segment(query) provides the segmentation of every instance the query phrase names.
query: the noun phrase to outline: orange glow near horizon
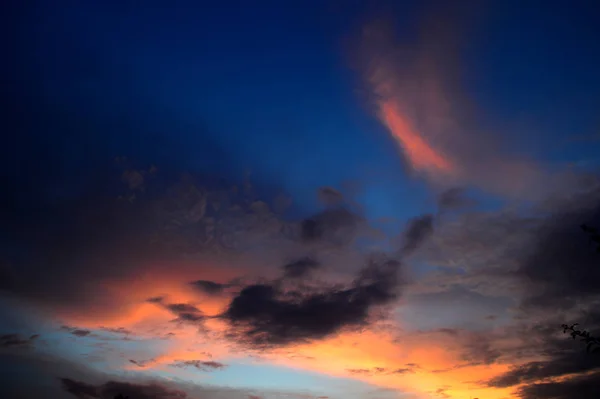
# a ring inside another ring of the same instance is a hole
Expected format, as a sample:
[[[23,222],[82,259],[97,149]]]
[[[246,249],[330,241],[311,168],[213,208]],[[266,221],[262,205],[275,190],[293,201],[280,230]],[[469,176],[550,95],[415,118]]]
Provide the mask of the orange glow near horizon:
[[[294,369],[300,372],[314,372],[329,376],[356,379],[381,388],[396,389],[412,394],[418,399],[431,397],[441,387],[450,387],[444,391],[448,398],[482,397],[497,399],[510,397],[509,390],[482,387],[473,382],[489,379],[507,370],[509,365],[481,365],[456,368],[456,364],[460,364],[459,343],[447,337],[433,338],[422,334],[402,333],[400,322],[357,332],[344,332],[324,339],[266,352],[248,351],[226,336],[227,326],[223,320],[208,317],[201,325],[173,322],[177,316],[160,304],[147,302],[146,299],[160,295],[166,295],[165,303],[184,303],[193,305],[207,316],[217,315],[225,309],[231,299],[228,295],[208,296],[195,289],[189,282],[199,278],[227,281],[238,271],[213,265],[209,271],[205,266],[199,276],[199,266],[191,264],[169,269],[151,267],[133,279],[106,282],[106,288],[119,306],[106,312],[94,312],[78,311],[59,315],[66,324],[92,330],[103,327],[131,330],[136,340],[155,339],[168,336],[159,346],[149,346],[147,354],[141,353],[133,357],[138,363],[128,362],[126,357],[121,367],[125,370],[140,371],[172,372],[174,362],[193,360],[222,362],[226,364],[253,361],[248,355],[257,355],[266,363]],[[357,373],[348,370],[379,370],[386,371]],[[398,373],[393,371],[407,368],[411,371]]]
[[[173,314],[159,305],[146,302],[150,297],[165,296],[165,303],[182,303],[194,305],[206,316],[213,316],[219,314],[226,305],[226,298],[218,296],[211,296],[204,294],[192,286],[190,282],[200,279],[226,282],[241,273],[239,269],[231,268],[209,267],[205,264],[200,265],[192,263],[179,263],[171,267],[163,265],[154,265],[130,278],[110,281],[106,281],[104,285],[105,294],[119,304],[107,309],[95,309],[90,312],[76,312],[68,310],[54,310],[58,317],[69,321],[70,323],[88,328],[94,328],[100,326],[112,328],[138,328],[160,322],[171,320],[175,318]]]
[[[480,387],[472,382],[488,379],[507,370],[509,365],[475,366],[452,369],[460,360],[451,341],[431,342],[431,337],[422,337],[418,335],[410,335],[399,344],[391,331],[374,329],[357,332],[347,332],[321,340],[259,354],[262,359],[270,364],[336,377],[353,378],[382,388],[397,389],[412,393],[416,399],[430,397],[441,385],[450,387],[445,391],[449,398],[457,399],[471,396],[498,399],[510,397],[509,390]],[[166,331],[170,328],[177,333],[169,339],[163,352],[157,356],[142,357],[140,364],[124,364],[123,369],[133,371],[153,370],[158,371],[170,370],[172,364],[178,361],[195,360],[212,360],[225,363],[233,362],[247,355],[221,334],[227,327],[219,320],[210,318],[204,326],[209,334],[199,333],[198,326],[170,324],[174,316],[159,305],[150,303],[131,304],[129,312],[119,318],[110,317],[106,319],[72,319],[67,322],[82,328],[117,327],[140,331],[142,338],[147,331]],[[187,303],[196,303],[199,309],[207,313],[225,309],[228,298],[212,299],[206,301],[198,300],[197,294],[184,288],[188,279],[184,279],[173,293],[172,299]],[[177,285],[174,280],[167,282],[163,280],[154,285],[149,282],[131,286],[131,298],[144,298],[155,294],[157,289],[175,289]],[[384,368],[386,372],[376,373],[351,373],[352,369],[371,369]],[[411,364],[418,364],[414,369],[406,373],[392,373]],[[120,293],[122,288],[117,284],[114,289]]]

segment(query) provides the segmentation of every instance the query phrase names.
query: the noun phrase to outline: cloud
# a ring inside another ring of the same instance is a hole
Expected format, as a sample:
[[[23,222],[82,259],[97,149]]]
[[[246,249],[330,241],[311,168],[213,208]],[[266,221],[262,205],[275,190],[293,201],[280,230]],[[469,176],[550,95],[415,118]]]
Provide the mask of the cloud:
[[[222,317],[230,323],[233,335],[239,335],[241,330],[244,338],[249,345],[261,347],[293,344],[324,338],[345,328],[362,326],[367,323],[371,309],[383,305],[389,304],[398,298],[399,291],[405,283],[400,276],[402,264],[400,260],[383,255],[375,255],[368,258],[365,266],[360,270],[351,284],[344,287],[322,287],[316,291],[300,286],[285,291],[278,283],[262,283],[245,286],[231,301]],[[321,238],[331,227],[353,226],[358,218],[344,209],[326,210],[310,220],[311,227],[307,228],[304,222],[303,229],[308,228],[310,239]],[[400,259],[418,248],[433,230],[432,215],[426,215],[410,221],[403,235],[403,243]],[[312,258],[283,269],[288,273],[291,268],[296,274],[301,269],[304,274],[307,267],[314,268]]]
[[[112,399],[120,394],[126,397],[138,399],[183,399],[187,398],[187,394],[181,390],[171,389],[155,383],[147,384],[139,384],[127,382],[109,381],[103,384],[97,386],[67,378],[60,378],[64,390],[79,399],[88,399],[92,398],[105,399]]]
[[[78,337],[85,337],[93,333],[89,330],[85,329],[80,329],[75,327],[67,326],[62,326],[61,329],[67,331],[71,334]]]
[[[310,257],[304,257],[295,261],[284,265],[283,267],[284,273],[284,277],[291,278],[299,278],[304,277],[308,275],[314,270],[318,269],[320,267],[320,263]]]
[[[37,334],[32,335],[26,338],[23,337],[18,334],[5,334],[0,336],[0,348],[4,348],[27,347],[31,346],[38,337],[39,339],[39,335]]]
[[[366,87],[372,110],[398,145],[411,172],[425,178],[437,188],[446,189],[458,186],[473,186],[492,194],[513,198],[540,198],[549,191],[571,185],[567,177],[549,172],[545,166],[518,153],[507,132],[501,132],[491,121],[487,121],[469,94],[463,59],[468,38],[477,34],[474,30],[481,19],[477,5],[455,7],[440,3],[435,7],[427,7],[425,12],[416,19],[415,25],[402,26],[402,30],[412,30],[400,38],[397,34],[398,28],[387,18],[381,18],[366,24],[355,48],[359,69]]]
[[[79,399],[100,398],[98,390],[96,386],[82,382],[73,380],[68,378],[64,378],[60,380],[64,390]]]
[[[28,248],[35,248],[34,258],[21,257],[15,260],[15,264],[19,266],[19,271],[10,290],[14,294],[50,305],[76,307],[87,306],[92,298],[103,301],[110,305],[112,297],[104,295],[97,295],[99,286],[91,283],[97,283],[107,277],[117,277],[131,271],[131,267],[125,267],[124,262],[131,261],[134,266],[143,258],[141,251],[147,232],[143,232],[141,228],[144,223],[139,220],[140,211],[108,199],[99,197],[93,198],[88,197],[72,203],[62,204],[60,208],[47,210],[38,220],[30,221],[19,228],[21,244]],[[55,261],[52,273],[42,279],[38,268]],[[54,218],[61,220],[60,224],[54,225]],[[147,254],[153,251],[149,248]]]
[[[561,324],[572,321],[584,323],[586,329],[593,331],[600,327],[600,318],[596,309],[600,299],[600,289],[594,282],[600,278],[597,267],[600,258],[580,227],[581,224],[596,225],[600,224],[600,192],[593,184],[585,193],[570,194],[559,201],[549,201],[531,209],[527,212],[506,212],[479,214],[468,214],[436,229],[427,249],[434,249],[427,254],[441,260],[445,272],[440,272],[428,283],[436,284],[441,290],[422,295],[437,295],[451,288],[458,294],[468,288],[483,294],[501,294],[514,299],[516,306],[503,312],[493,312],[498,316],[491,322],[503,328],[483,335],[471,334],[460,334],[462,360],[472,364],[510,363],[512,367],[485,382],[486,386],[500,389],[513,388],[522,398],[553,397],[551,388],[555,388],[557,398],[576,397],[578,384],[585,393],[600,368],[600,358],[587,353],[578,341],[573,341],[562,335]]]
[[[329,208],[313,216],[302,221],[300,235],[301,239],[306,242],[316,242],[325,243],[338,246],[349,244],[356,236],[360,224],[365,221],[354,213],[347,209],[342,207],[338,208]]]
[[[203,321],[205,317],[201,311],[196,307],[192,305],[188,304],[178,303],[172,304],[165,304],[164,307],[173,313],[178,316],[177,317],[176,321],[188,322],[192,322],[194,323]]]
[[[224,284],[206,280],[199,280],[189,283],[198,289],[203,292],[209,295],[217,295],[222,293],[225,289],[229,287],[229,284]]]
[[[433,215],[424,215],[413,219],[409,221],[407,229],[403,236],[404,240],[401,251],[402,255],[406,256],[412,253],[417,248],[422,245],[423,241],[430,236],[433,231]]]
[[[464,213],[453,219],[445,220],[437,228],[431,239],[424,244],[423,252],[427,252],[427,259],[430,263],[444,267],[437,275],[446,285],[456,283],[469,284],[479,292],[526,295],[528,299],[523,305],[534,306],[536,302],[553,306],[551,299],[563,298],[563,292],[567,295],[559,306],[571,306],[567,302],[571,296],[586,296],[594,293],[594,287],[583,276],[593,277],[595,272],[593,266],[596,256],[580,227],[581,223],[593,224],[598,222],[600,191],[593,184],[583,193],[565,193],[566,200],[541,202],[525,211],[510,209],[486,212],[481,211]]]
[[[435,390],[433,393],[435,396],[447,399],[451,398],[451,397],[447,392],[449,388],[452,388],[449,386],[443,386],[445,387],[441,387]]]
[[[398,375],[415,373],[415,370],[419,367],[412,364],[407,364],[406,367],[392,369],[383,367],[375,367],[367,369],[347,369],[346,371],[352,374],[369,376],[378,375],[385,375],[396,374]]]
[[[469,333],[462,339],[466,339],[466,341],[463,345],[462,350],[462,360],[466,362],[468,366],[479,365],[489,365],[497,361],[502,355],[502,351],[498,348],[494,347],[495,342],[489,337],[487,333]]]
[[[201,323],[207,318],[200,309],[194,305],[189,303],[170,303],[166,302],[166,297],[162,296],[147,298],[146,303],[156,304],[177,316],[172,322],[186,322],[194,324]]]
[[[392,258],[377,262],[373,261],[362,271],[348,288],[328,289],[316,293],[299,291],[283,292],[277,286],[270,284],[258,284],[246,286],[231,302],[223,316],[233,327],[234,331],[242,331],[249,344],[257,346],[270,345],[283,345],[302,342],[307,340],[323,338],[340,330],[345,327],[365,325],[370,309],[375,306],[386,304],[397,298],[397,290],[401,282],[398,278],[400,263]]]
[[[476,204],[472,199],[470,199],[466,196],[465,189],[460,187],[455,187],[443,191],[439,194],[437,199],[438,207],[442,210],[451,210],[464,208]]]
[[[406,367],[404,368],[399,368],[392,371],[393,374],[402,374],[413,373],[415,372],[414,368],[410,367]]]
[[[147,378],[141,369],[133,373],[114,372],[116,374],[106,374],[95,367],[91,369],[89,363],[77,360],[73,362],[66,360],[63,353],[58,357],[36,353],[20,351],[4,354],[0,359],[0,381],[0,395],[9,398],[41,398],[50,397],[60,399],[74,398],[87,399],[113,399],[116,395],[121,394],[132,399],[157,399],[210,398],[247,399],[250,393],[255,394],[258,392],[213,385],[207,386],[176,378],[168,379],[154,376]],[[264,397],[283,395],[289,395],[300,398],[302,395],[292,391],[279,392],[266,390]]]
[[[343,201],[343,195],[337,190],[331,187],[321,187],[318,191],[318,197],[321,202],[326,205],[331,206],[340,205]]]
[[[519,385],[525,383],[530,383],[545,379],[552,377],[560,377],[567,376],[574,373],[585,372],[600,368],[600,362],[596,356],[591,356],[583,351],[579,350],[577,354],[573,351],[563,351],[548,360],[531,362],[520,365],[513,368],[508,372],[494,378],[488,382],[488,386],[499,387],[509,387]]]
[[[35,203],[43,204],[37,218],[24,217],[16,238],[21,249],[9,253],[3,250],[0,256],[8,258],[14,278],[5,291],[9,296],[54,314],[64,322],[83,327],[74,335],[85,336],[85,330],[95,330],[100,327],[136,330],[135,324],[151,315],[157,319],[167,317],[165,310],[175,315],[177,322],[198,323],[222,311],[220,294],[239,289],[241,278],[251,280],[257,276],[275,272],[272,266],[286,261],[308,259],[307,248],[313,259],[326,260],[332,271],[346,267],[340,260],[354,254],[350,245],[366,225],[362,217],[347,209],[336,205],[304,220],[284,221],[270,211],[267,202],[260,206],[243,193],[235,192],[228,183],[208,187],[200,184],[205,181],[193,175],[175,181],[157,172],[154,180],[144,183],[144,191],[138,190],[134,202],[118,200],[118,193],[129,188],[113,178],[118,175],[109,170],[100,182],[94,181],[77,195],[55,201],[44,198],[34,199]],[[317,268],[303,261],[285,268],[284,277],[300,276]],[[203,216],[198,219],[193,210],[199,197],[206,201]],[[47,279],[42,277],[44,268],[56,263]],[[148,298],[161,307],[153,307],[141,303]],[[348,267],[354,268],[358,260],[349,260]],[[338,252],[322,255],[333,247]]]
[[[219,278],[228,278],[240,264],[222,262],[229,254],[246,252],[246,262],[259,256],[250,252],[251,246],[272,240],[291,241],[280,233],[282,223],[273,213],[258,213],[254,203],[247,204],[244,198],[236,197],[228,186],[202,187],[198,178],[190,177],[178,181],[159,175],[155,182],[145,183],[145,191],[137,192],[135,201],[118,200],[119,193],[128,190],[127,186],[120,184],[111,164],[99,171],[99,176],[70,196],[58,200],[42,195],[26,201],[14,203],[13,215],[20,224],[11,225],[14,250],[8,251],[4,246],[0,255],[3,273],[10,275],[9,284],[2,287],[5,292],[54,311],[71,313],[83,312],[102,315],[124,306],[123,301],[140,294],[133,291],[115,292],[114,287],[127,281],[135,281],[141,271],[147,276],[153,277],[165,284],[171,284],[176,280],[192,281],[199,274]],[[195,205],[202,198],[206,203],[206,208],[199,217]],[[42,279],[42,271],[51,264],[53,272]],[[198,260],[192,267],[189,260],[190,253]],[[39,209],[35,218],[29,216],[31,209]],[[279,246],[271,252],[285,251],[285,247]],[[162,267],[168,262],[169,268]],[[133,306],[133,301],[125,305]]]
[[[88,330],[78,329],[77,329],[73,331],[70,333],[76,336],[83,337],[84,337],[90,334],[92,332]]]
[[[524,306],[529,306],[551,308],[568,308],[573,306],[575,302],[584,298],[589,298],[600,296],[600,290],[595,282],[600,279],[599,258],[593,246],[588,243],[587,238],[579,226],[583,224],[600,225],[600,207],[597,203],[589,207],[585,203],[565,209],[545,221],[536,232],[538,236],[535,246],[531,252],[517,272],[519,276],[526,284],[528,294]],[[595,196],[600,202],[600,192],[596,192]]]
[[[219,362],[213,361],[191,360],[181,360],[173,363],[172,366],[182,368],[193,367],[199,370],[204,371],[209,371],[220,370],[228,367],[224,364]]]
[[[590,399],[597,398],[597,390],[600,383],[600,373],[591,373],[593,374],[575,376],[559,382],[545,382],[526,385],[518,389],[518,395],[524,399],[568,399],[572,398],[585,399]]]
[[[380,373],[386,370],[383,368],[374,368],[372,369],[347,369],[346,371],[352,374],[365,374]]]
[[[600,223],[600,191],[594,186],[587,193],[572,195],[569,201],[556,203],[551,206],[539,206],[524,212],[509,211],[468,213],[438,227],[423,249],[430,262],[444,267],[437,274],[437,284],[447,287],[459,284],[481,293],[489,295],[518,296],[520,310],[526,312],[541,311],[545,309],[569,309],[579,300],[594,300],[600,292],[593,282],[598,276],[597,255],[579,225],[586,223],[592,225]]]
[[[102,330],[116,334],[131,335],[133,335],[133,331],[127,329],[123,327],[110,328],[106,327],[101,327]]]
[[[132,359],[128,359],[130,363],[142,368],[144,368],[150,364],[154,363],[155,361],[155,359],[149,359],[145,361],[136,360]]]
[[[558,322],[563,316],[559,312],[559,316],[548,314],[543,321],[536,324],[525,323],[515,331],[522,339],[524,350],[521,356],[525,362],[517,357],[514,362],[518,363],[507,371],[487,381],[487,385],[494,387],[514,387],[521,386],[525,393],[529,387],[541,381],[555,380],[557,386],[563,382],[567,383],[569,377],[585,375],[600,370],[600,358],[586,351],[584,343],[572,340],[558,328]],[[585,318],[592,329],[600,328],[600,314],[596,313],[588,314]],[[583,316],[573,308],[574,317],[578,318]]]

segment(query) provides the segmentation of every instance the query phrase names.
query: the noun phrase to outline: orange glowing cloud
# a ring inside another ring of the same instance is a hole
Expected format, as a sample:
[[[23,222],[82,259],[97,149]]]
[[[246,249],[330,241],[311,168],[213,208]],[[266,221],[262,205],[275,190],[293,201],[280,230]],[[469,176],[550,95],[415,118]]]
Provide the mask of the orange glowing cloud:
[[[417,334],[410,334],[398,340],[399,326],[375,327],[359,332],[347,332],[325,339],[281,349],[258,353],[262,360],[272,364],[338,377],[352,378],[385,388],[396,389],[413,394],[415,398],[427,398],[442,387],[447,398],[482,397],[497,399],[509,397],[509,390],[483,387],[476,383],[493,377],[507,370],[508,364],[478,365],[455,368],[461,361],[457,348],[459,344],[449,339],[435,339]],[[207,319],[200,330],[198,325],[172,323],[173,314],[158,304],[144,302],[145,298],[164,293],[175,303],[191,303],[207,314],[217,314],[226,307],[229,299],[225,297],[203,297],[186,284],[192,276],[185,273],[174,275],[164,274],[148,274],[135,281],[115,283],[111,286],[112,292],[127,304],[121,316],[110,315],[106,318],[94,317],[71,319],[69,324],[77,324],[81,327],[92,328],[99,326],[112,327],[122,327],[154,336],[171,331],[175,332],[161,347],[161,353],[134,358],[135,362],[127,362],[122,368],[134,371],[173,371],[173,364],[184,361],[214,361],[226,364],[253,353],[241,350],[223,334],[228,327],[220,319]],[[211,277],[230,277],[219,273],[217,267]]]
[[[430,146],[423,137],[418,134],[406,116],[402,115],[397,104],[392,100],[380,100],[379,104],[380,112],[380,116],[393,136],[399,143],[404,150],[411,163],[415,169],[420,170],[445,173],[452,172],[454,168],[450,161]]]
[[[418,172],[425,172],[431,178],[452,176],[459,172],[456,160],[452,157],[441,132],[450,119],[450,111],[435,69],[427,51],[401,48],[394,42],[391,25],[378,22],[367,26],[363,32],[360,54],[361,62],[364,66],[365,79],[369,90],[372,94],[377,116],[403,151],[411,169]]]
[[[332,376],[358,379],[380,387],[395,389],[414,394],[419,398],[428,398],[442,387],[448,387],[444,391],[448,398],[483,397],[495,399],[510,397],[510,389],[503,389],[484,387],[479,383],[508,370],[509,364],[477,365],[455,368],[461,361],[459,355],[453,354],[451,341],[433,342],[428,337],[410,336],[401,343],[392,333],[384,331],[364,331],[360,333],[347,333],[322,341],[299,346],[290,351],[283,351],[269,355],[268,360],[275,364],[318,372]]]
[[[147,330],[153,326],[174,319],[174,315],[162,306],[146,302],[151,297],[165,296],[166,303],[177,303],[194,305],[206,316],[213,316],[221,312],[227,304],[227,297],[205,295],[189,283],[200,278],[225,282],[241,275],[241,270],[236,267],[224,267],[210,266],[205,263],[185,262],[174,262],[168,265],[160,264],[150,265],[146,268],[138,271],[129,277],[116,280],[106,280],[103,285],[104,295],[108,295],[116,305],[109,308],[98,307],[88,311],[72,310],[58,310],[56,316],[61,319],[67,324],[90,328],[102,327],[115,328],[121,327],[136,330]]]
[[[175,315],[163,304],[168,303],[189,304],[208,316],[218,315],[227,307],[231,297],[206,295],[192,286],[189,282],[201,279],[226,282],[242,274],[243,268],[208,262],[177,262],[167,265],[161,264],[151,265],[127,279],[106,281],[106,292],[114,298],[118,306],[105,312],[64,313],[59,315],[66,324],[93,330],[102,327],[132,330],[137,339],[148,342],[149,347],[132,356],[120,359],[121,368],[132,371],[149,371],[172,372],[177,362],[208,361],[229,364],[249,355],[259,355],[263,362],[331,376],[358,379],[380,387],[400,390],[412,394],[414,398],[428,398],[443,387],[448,398],[481,397],[499,399],[511,396],[507,389],[487,388],[476,383],[496,376],[508,369],[506,364],[473,365],[456,368],[461,360],[457,342],[423,336],[415,333],[399,338],[400,325],[372,325],[361,332],[345,332],[325,339],[265,352],[252,351],[231,341],[227,334],[229,326],[219,318],[208,318],[200,323],[183,323],[173,322]],[[425,165],[441,170],[452,169],[451,164],[433,150],[423,150],[427,145],[416,140],[413,149],[431,156]],[[405,128],[405,137],[414,138],[410,125],[401,120],[394,126]],[[149,303],[147,298],[165,296],[164,303]],[[152,346],[156,338],[168,336],[168,340],[160,340],[160,345]]]
[[[392,24],[377,21],[366,26],[362,33],[357,52],[361,70],[374,113],[400,147],[409,169],[422,175],[437,186],[443,189],[453,185],[472,185],[492,193],[521,198],[537,198],[547,192],[549,184],[553,187],[568,185],[566,178],[558,179],[542,169],[538,163],[526,158],[508,143],[511,138],[507,132],[496,132],[497,127],[484,126],[485,121],[473,116],[480,112],[466,93],[462,79],[461,44],[467,36],[463,30],[469,25],[467,19],[443,10],[433,16],[429,15],[420,22],[414,42],[397,40]]]

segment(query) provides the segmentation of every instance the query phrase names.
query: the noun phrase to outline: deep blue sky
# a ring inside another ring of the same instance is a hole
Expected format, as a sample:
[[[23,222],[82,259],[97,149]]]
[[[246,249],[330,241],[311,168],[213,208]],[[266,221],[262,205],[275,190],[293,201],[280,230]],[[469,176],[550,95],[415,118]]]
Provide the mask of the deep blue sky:
[[[374,215],[390,214],[398,203],[411,210],[396,216],[404,216],[427,209],[425,188],[405,176],[396,146],[366,107],[357,75],[351,66],[352,39],[368,15],[383,10],[394,14],[400,33],[421,8],[410,2],[384,3],[319,1],[197,2],[166,2],[68,1],[58,6],[54,1],[33,1],[11,5],[5,16],[8,57],[2,66],[8,116],[4,121],[10,144],[3,148],[3,163],[10,172],[37,171],[37,183],[58,187],[50,181],[60,180],[65,191],[74,177],[85,179],[90,170],[118,155],[126,155],[142,164],[155,163],[165,168],[196,170],[236,178],[249,168],[258,184],[286,189],[301,205],[314,206],[314,188],[324,185],[338,186],[344,180],[371,181],[367,209]],[[572,142],[567,135],[597,135],[600,128],[597,112],[600,94],[598,28],[594,27],[592,2],[490,1],[467,39],[464,53],[466,90],[474,97],[485,123],[515,137],[521,150],[551,161],[571,161],[593,157],[599,142]]]
[[[548,192],[574,193],[548,170],[565,170],[565,163],[600,167],[600,3],[596,0],[555,1],[533,0],[240,0],[236,1],[80,0],[11,0],[0,7],[0,95],[2,108],[0,154],[0,347],[34,351],[0,365],[11,384],[0,383],[0,388],[61,389],[55,376],[84,379],[87,367],[128,377],[174,377],[205,386],[234,388],[240,388],[241,398],[267,398],[310,389],[322,398],[427,397],[491,397],[474,378],[500,377],[516,360],[526,361],[518,341],[535,337],[540,355],[552,354],[559,365],[536,362],[510,369],[509,380],[525,381],[511,372],[569,370],[548,334],[557,324],[556,295],[590,300],[562,310],[572,318],[599,298],[586,279],[571,278],[595,270],[582,249],[570,243],[580,219],[567,228],[561,212],[584,209],[555,207],[558,216],[534,213],[551,239],[540,237],[538,225],[514,211],[513,204],[547,206]],[[261,200],[269,200],[282,190],[292,197],[295,206],[282,222],[276,214],[215,206],[204,214],[206,197],[200,194],[183,204],[172,205],[162,190],[185,171],[230,185],[239,184],[248,170]],[[446,101],[460,111],[471,112],[469,124],[448,130],[439,154],[450,162],[428,175],[415,161],[415,153],[434,166],[435,136],[416,132],[431,142],[405,156],[375,110],[388,100],[396,117],[417,102],[421,113],[447,116],[437,108]],[[382,16],[394,22],[397,42],[409,47],[406,68],[391,50],[377,61],[406,73],[389,99],[373,101],[380,82],[367,81],[358,58],[362,28]],[[325,185],[344,190],[348,183],[358,188],[349,198],[359,203],[368,220],[388,216],[400,221],[389,229],[400,234],[339,245],[337,233],[356,222],[354,213],[321,213],[309,223],[299,223],[323,209],[316,192]],[[433,45],[459,40],[461,54],[429,55],[435,74],[423,75],[448,90],[425,106],[402,90],[420,79],[419,56],[424,40],[414,31],[431,29]],[[154,189],[162,201],[115,201],[126,188],[119,178],[124,169],[113,162],[116,156],[128,156],[127,168],[158,167]],[[254,328],[252,321],[300,338],[271,358],[254,358],[262,349],[244,345]],[[459,183],[467,185],[482,201],[457,209],[437,207],[438,193]],[[396,252],[398,260],[380,268],[377,258],[363,258],[358,251],[370,245]],[[310,280],[294,280],[286,274],[291,265],[306,269]],[[440,29],[422,16],[439,16],[458,32]],[[62,368],[46,362],[46,354],[75,362]],[[453,3],[470,12],[446,15],[439,10]],[[239,302],[258,315],[235,319]],[[390,315],[381,320],[378,307],[390,305]],[[289,226],[305,234],[282,237]],[[549,305],[541,310],[526,306],[546,300]],[[533,319],[538,323],[532,331],[520,327]],[[208,278],[218,293],[201,288]],[[204,380],[202,365],[216,372]],[[595,224],[596,214],[581,213]],[[377,320],[367,318],[377,306]],[[509,397],[494,387],[486,391]]]

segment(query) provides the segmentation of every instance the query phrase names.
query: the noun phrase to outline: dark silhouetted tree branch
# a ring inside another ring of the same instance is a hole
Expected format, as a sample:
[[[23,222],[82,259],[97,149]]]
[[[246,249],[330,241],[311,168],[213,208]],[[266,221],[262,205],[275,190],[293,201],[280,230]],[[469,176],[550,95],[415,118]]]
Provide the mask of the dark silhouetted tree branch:
[[[580,330],[575,328],[580,324],[576,323],[571,325],[566,324],[562,324],[563,333],[569,333],[573,339],[580,338],[586,345],[586,351],[590,353],[600,353],[600,339],[594,336],[589,332],[585,330]],[[589,236],[589,242],[596,247],[596,251],[600,253],[600,232],[595,228],[583,224],[579,227]]]
[[[585,330],[581,330],[577,329],[578,323],[570,325],[564,324],[562,325],[564,333],[569,333],[573,339],[580,338],[580,340],[586,343],[586,351],[592,353],[600,353],[600,339],[595,337]]]

